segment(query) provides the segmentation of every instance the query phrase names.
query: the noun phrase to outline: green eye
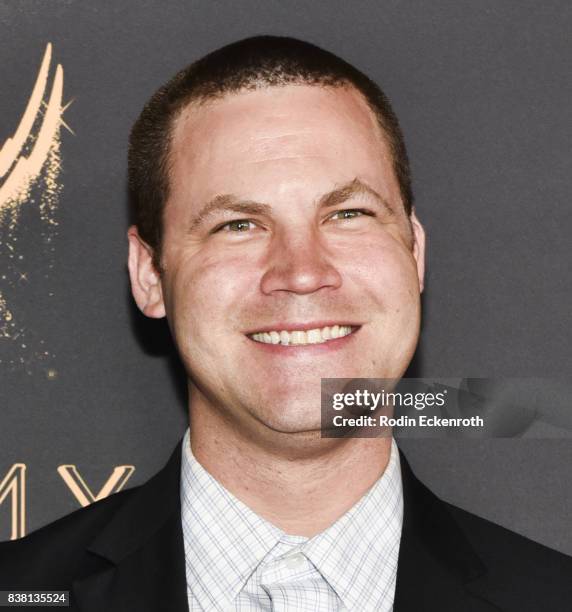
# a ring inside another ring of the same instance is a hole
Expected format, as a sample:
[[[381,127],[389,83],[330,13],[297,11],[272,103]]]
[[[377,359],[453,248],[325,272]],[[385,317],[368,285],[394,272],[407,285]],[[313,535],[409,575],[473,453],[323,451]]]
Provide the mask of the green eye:
[[[221,230],[233,232],[244,232],[249,230],[252,222],[248,220],[242,220],[237,220],[229,222],[219,228]]]
[[[352,219],[365,214],[365,211],[357,209],[348,209],[335,212],[330,218],[335,220],[337,216],[338,219],[345,220]]]

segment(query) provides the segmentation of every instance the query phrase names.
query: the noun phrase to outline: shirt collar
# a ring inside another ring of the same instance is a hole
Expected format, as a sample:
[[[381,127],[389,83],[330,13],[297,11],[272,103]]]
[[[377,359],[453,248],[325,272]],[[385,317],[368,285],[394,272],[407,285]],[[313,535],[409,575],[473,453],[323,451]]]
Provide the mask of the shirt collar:
[[[387,609],[393,601],[397,572],[397,565],[403,518],[403,495],[399,454],[396,442],[392,439],[390,458],[383,474],[357,503],[331,526],[308,541],[301,549],[326,579],[348,609]]]
[[[187,581],[188,587],[204,609],[212,609],[224,601],[231,605],[250,576],[264,558],[282,539],[295,538],[301,545],[299,550],[305,554],[336,592],[348,609],[355,609],[357,601],[364,603],[364,594],[372,603],[382,601],[390,590],[393,597],[403,513],[403,500],[401,475],[397,445],[393,439],[389,462],[383,474],[362,498],[329,528],[310,539],[287,535],[280,529],[258,515],[234,496],[203,468],[193,455],[190,444],[190,432],[187,428],[182,446],[181,487],[181,505]]]
[[[199,601],[204,609],[214,609],[225,601],[232,603],[253,571],[280,539],[283,531],[260,517],[234,496],[206,471],[193,455],[190,444],[189,428],[182,443],[181,494],[182,524],[184,541],[188,587]]]

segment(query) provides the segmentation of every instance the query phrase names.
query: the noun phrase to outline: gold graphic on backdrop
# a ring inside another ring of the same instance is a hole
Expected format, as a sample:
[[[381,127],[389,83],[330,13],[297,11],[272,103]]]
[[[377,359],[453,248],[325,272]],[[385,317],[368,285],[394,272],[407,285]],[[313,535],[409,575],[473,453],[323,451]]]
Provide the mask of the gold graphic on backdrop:
[[[11,532],[10,539],[13,540],[24,536],[26,532],[25,520],[26,514],[26,465],[22,463],[15,463],[0,483],[0,506],[10,494],[11,502]]]
[[[83,508],[94,502],[105,498],[111,494],[120,491],[124,486],[135,470],[134,466],[125,465],[115,467],[111,475],[97,494],[94,494],[88,486],[78,471],[75,465],[62,465],[58,467],[58,472]]]
[[[17,294],[19,304],[27,300],[26,287],[32,275],[38,273],[37,265],[33,270],[27,269],[27,259],[18,241],[22,230],[22,216],[26,208],[31,208],[35,218],[26,213],[26,222],[33,226],[39,216],[40,227],[38,240],[26,242],[35,244],[37,257],[37,244],[41,242],[47,256],[43,258],[48,268],[52,269],[53,245],[57,223],[55,215],[62,186],[60,181],[61,163],[61,148],[60,131],[62,124],[71,132],[61,117],[69,104],[62,106],[64,69],[58,63],[50,76],[52,45],[48,43],[29,99],[17,128],[0,149],[0,340],[12,340],[8,360],[0,358],[0,364],[7,361],[7,365],[24,365],[29,372],[31,361],[53,357],[45,350],[44,341],[35,339],[28,343],[26,328],[15,306]]]
[[[14,463],[0,483],[0,506],[9,499],[10,527],[10,541],[19,538],[26,536],[26,512],[27,508],[26,479],[27,466],[23,463]],[[64,482],[69,488],[78,502],[84,507],[92,503],[122,490],[136,469],[133,465],[122,465],[114,467],[111,475],[103,485],[98,493],[94,494],[78,471],[74,464],[58,466],[57,470]],[[0,539],[3,539],[1,533],[0,529]]]

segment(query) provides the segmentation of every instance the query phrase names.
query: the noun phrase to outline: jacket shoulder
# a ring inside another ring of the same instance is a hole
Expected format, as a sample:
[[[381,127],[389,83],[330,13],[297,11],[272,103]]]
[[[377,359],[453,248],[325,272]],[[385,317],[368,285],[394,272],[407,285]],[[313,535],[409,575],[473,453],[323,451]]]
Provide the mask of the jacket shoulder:
[[[544,607],[551,601],[557,603],[553,609],[559,609],[563,601],[569,602],[572,597],[572,557],[531,540],[526,537],[462,509],[447,503],[447,508],[487,569],[487,579],[498,593],[518,593],[524,609],[535,609],[536,602]]]
[[[541,544],[497,524],[451,504],[447,503],[447,508],[474,546],[478,550],[484,561],[489,561],[495,564],[499,562],[512,560],[516,563],[529,564],[541,563],[556,567],[560,565],[568,569],[572,569],[572,557]]]
[[[51,589],[57,584],[68,584],[72,576],[77,576],[78,570],[86,561],[85,549],[99,532],[139,486],[110,495],[110,496],[77,510],[17,540],[0,542],[0,588],[12,588],[30,586],[37,589],[49,584]]]

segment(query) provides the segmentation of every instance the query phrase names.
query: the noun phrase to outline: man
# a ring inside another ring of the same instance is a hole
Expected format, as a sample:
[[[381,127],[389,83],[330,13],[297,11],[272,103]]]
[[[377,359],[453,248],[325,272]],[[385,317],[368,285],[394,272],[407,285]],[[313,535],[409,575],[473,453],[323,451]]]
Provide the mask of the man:
[[[309,44],[288,38],[258,37],[221,48],[182,71],[156,93],[144,109],[131,134],[129,168],[136,223],[129,230],[129,270],[134,298],[145,316],[166,317],[188,377],[190,429],[165,468],[145,485],[111,496],[15,542],[0,546],[0,588],[5,589],[67,589],[74,608],[85,611],[200,610],[372,610],[418,611],[569,610],[572,593],[572,560],[439,500],[416,479],[391,437],[323,438],[320,431],[320,379],[325,378],[401,378],[412,358],[419,336],[424,270],[425,235],[413,206],[407,157],[397,120],[380,88],[346,62]]]

